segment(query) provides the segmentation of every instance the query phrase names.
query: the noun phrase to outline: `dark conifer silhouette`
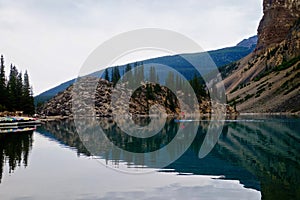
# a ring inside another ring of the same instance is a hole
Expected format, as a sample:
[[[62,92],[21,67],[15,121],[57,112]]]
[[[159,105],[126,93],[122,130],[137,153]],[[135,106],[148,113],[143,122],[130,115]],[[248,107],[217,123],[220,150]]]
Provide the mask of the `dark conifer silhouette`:
[[[2,111],[6,110],[7,100],[7,96],[6,83],[5,70],[4,59],[3,55],[1,55],[0,72],[0,111]]]
[[[35,110],[34,105],[34,100],[31,86],[30,86],[28,73],[26,70],[23,77],[22,72],[18,72],[17,68],[11,63],[9,76],[7,82],[6,80],[5,71],[4,58],[1,54],[0,71],[0,111],[22,111],[26,114],[33,115]]]

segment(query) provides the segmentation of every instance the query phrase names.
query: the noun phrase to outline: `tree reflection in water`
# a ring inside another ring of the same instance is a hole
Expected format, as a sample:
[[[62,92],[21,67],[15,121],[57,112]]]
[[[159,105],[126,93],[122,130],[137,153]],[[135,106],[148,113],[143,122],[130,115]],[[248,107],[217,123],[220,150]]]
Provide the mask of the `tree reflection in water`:
[[[32,148],[33,139],[32,134],[33,136],[33,131],[29,131],[31,132],[17,133],[8,133],[0,135],[0,183],[2,179],[3,170],[5,165],[8,164],[9,169],[9,173],[11,173],[19,166],[24,165],[26,168],[28,164],[29,151],[30,152]]]

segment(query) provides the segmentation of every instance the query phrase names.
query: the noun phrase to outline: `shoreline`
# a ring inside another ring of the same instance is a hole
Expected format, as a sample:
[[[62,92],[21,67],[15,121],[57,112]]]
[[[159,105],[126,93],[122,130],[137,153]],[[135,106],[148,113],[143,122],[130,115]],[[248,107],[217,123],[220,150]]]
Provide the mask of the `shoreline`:
[[[273,113],[239,113],[239,115],[244,116],[255,116],[259,115],[270,116],[278,116],[282,115],[295,116],[299,116],[300,118],[300,112],[293,113],[287,112],[275,112]]]
[[[300,117],[300,112],[295,113],[283,112],[277,112],[275,113],[242,113],[231,115],[230,114],[225,116],[226,119],[236,118],[239,116],[291,116]],[[38,117],[38,119],[42,122],[46,122],[59,120],[63,120],[68,119],[72,120],[75,118],[72,116],[63,116],[57,115],[59,116],[48,116]],[[133,117],[138,118],[153,117],[157,116],[158,117],[160,115],[139,115],[137,116],[123,116],[126,117]],[[214,114],[202,114],[199,116],[196,117],[205,118],[209,118],[213,116],[217,116]],[[96,120],[97,119],[102,118],[106,118],[108,119],[113,117],[111,116],[96,116]],[[177,118],[180,116],[176,115],[168,115],[165,117],[170,118]],[[185,115],[185,117],[195,117],[195,115]],[[84,117],[89,117],[87,116],[81,116]],[[95,117],[95,116],[89,116],[91,117]]]

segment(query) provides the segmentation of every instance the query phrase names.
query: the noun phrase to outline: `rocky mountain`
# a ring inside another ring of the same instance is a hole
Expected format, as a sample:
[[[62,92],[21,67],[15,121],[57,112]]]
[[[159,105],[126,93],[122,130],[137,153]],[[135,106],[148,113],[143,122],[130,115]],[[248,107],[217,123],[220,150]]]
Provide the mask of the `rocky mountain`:
[[[224,81],[227,93],[229,103],[237,106],[237,110],[241,112],[300,112],[300,17],[300,2],[297,0],[263,0],[264,10],[264,15],[258,28],[258,43],[255,51],[239,61],[227,66],[227,72]]]
[[[255,36],[253,36],[247,39],[245,39],[240,42],[235,46],[237,46],[241,47],[254,48],[256,47],[258,38],[256,34]]]
[[[187,94],[180,90],[174,94],[166,87],[151,83],[142,83],[142,86],[133,92],[129,102],[126,102],[125,95],[123,94],[130,92],[125,85],[118,86],[117,94],[120,98],[117,104],[111,105],[112,98],[113,84],[107,80],[99,79],[97,84],[96,91],[92,93],[87,91],[86,89],[93,80],[85,80],[80,86],[80,88],[76,87],[74,89],[74,85],[69,86],[65,91],[61,92],[37,109],[37,113],[42,116],[64,116],[73,117],[73,113],[72,106],[75,101],[81,101],[78,104],[77,112],[85,115],[87,110],[94,109],[96,117],[110,117],[114,115],[112,109],[114,109],[118,115],[125,115],[124,111],[120,108],[129,103],[129,112],[132,116],[136,116],[140,115],[144,116],[148,115],[152,105],[161,105],[162,107],[156,109],[161,109],[163,107],[168,115],[180,115],[182,109],[190,113],[194,113],[194,109],[198,107],[201,114],[207,114],[215,112],[211,107],[211,102],[205,97],[200,97],[197,102],[192,100],[189,93]],[[230,115],[235,115],[236,113],[234,108],[226,105],[227,113]],[[93,108],[91,108],[90,104],[86,103],[94,99]],[[74,93],[79,94],[80,92],[80,98],[74,98]],[[178,98],[184,100],[179,103]],[[94,78],[88,77],[85,79],[92,79]],[[79,93],[76,91],[80,90]]]
[[[258,38],[257,50],[262,49],[280,43],[285,40],[292,27],[296,24],[295,23],[299,18],[300,2],[297,0],[263,0],[263,10],[264,14],[258,28]]]
[[[252,52],[255,48],[257,41],[257,37],[253,36],[240,42],[236,46],[224,48],[216,50],[209,51],[208,53],[211,57],[215,63],[217,67],[220,67],[240,59]],[[166,56],[140,61],[145,64],[150,63],[157,63],[172,67],[184,75],[188,79],[192,79],[194,75],[195,71],[194,67],[190,63],[185,60],[179,55],[175,55],[171,56]],[[64,91],[71,85],[75,82],[75,79],[72,79],[46,91],[40,94],[35,97],[35,105],[40,104],[47,101],[53,97],[60,92]],[[185,55],[191,60],[200,62],[202,58],[207,56],[200,53],[193,53],[191,54]],[[126,65],[122,66],[119,66],[121,72],[125,70]],[[134,66],[134,63],[129,63],[133,66]]]
[[[34,97],[35,106],[37,106],[49,100],[56,95],[61,92],[65,90],[71,85],[75,82],[75,79],[73,79],[68,81],[67,81],[44,92]]]

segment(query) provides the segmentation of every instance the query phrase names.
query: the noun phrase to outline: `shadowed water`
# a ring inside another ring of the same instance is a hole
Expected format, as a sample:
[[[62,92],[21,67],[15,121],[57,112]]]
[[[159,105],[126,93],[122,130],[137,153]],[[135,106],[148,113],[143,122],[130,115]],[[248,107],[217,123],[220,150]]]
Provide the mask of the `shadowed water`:
[[[198,155],[208,129],[209,121],[205,120],[198,122],[199,126],[197,134],[192,144],[181,157],[163,169],[155,169],[153,173],[141,175],[124,174],[118,170],[128,168],[139,171],[151,167],[153,163],[162,162],[159,156],[150,159],[123,154],[116,149],[110,148],[109,144],[103,142],[91,127],[86,127],[91,131],[86,131],[84,135],[78,134],[74,122],[69,120],[50,122],[42,125],[34,134],[2,136],[0,145],[2,182],[0,186],[0,197],[8,198],[45,199],[152,199],[292,199],[300,199],[300,119],[282,116],[275,117],[257,116],[248,117],[244,116],[236,120],[227,121],[216,145],[206,157],[200,159]],[[99,123],[106,135],[114,145],[132,152],[139,152],[144,153],[151,152],[166,146],[173,140],[178,130],[193,126],[194,121],[177,123],[173,120],[168,120],[158,135],[145,139],[138,138],[124,134],[112,120],[100,119]],[[140,119],[135,122],[144,125],[150,123],[145,119]]]

